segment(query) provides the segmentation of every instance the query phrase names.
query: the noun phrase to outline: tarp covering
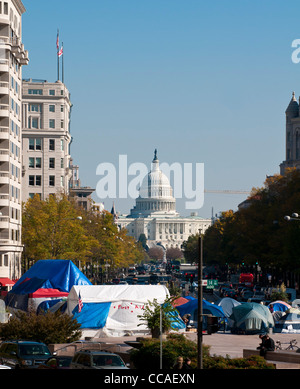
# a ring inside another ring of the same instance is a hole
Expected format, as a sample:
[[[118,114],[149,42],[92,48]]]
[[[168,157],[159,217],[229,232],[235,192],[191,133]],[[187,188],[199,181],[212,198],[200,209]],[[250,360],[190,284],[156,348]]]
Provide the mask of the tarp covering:
[[[240,332],[247,334],[256,334],[261,333],[268,332],[269,328],[274,327],[274,321],[271,313],[269,309],[265,306],[261,304],[255,303],[243,303],[243,304],[233,307],[231,316],[229,318],[233,323],[231,330],[233,333]]]
[[[66,313],[74,317],[81,324],[81,328],[99,329],[97,336],[122,336],[126,334],[142,332],[148,329],[138,316],[143,314],[145,304],[156,299],[158,303],[162,304],[169,295],[169,291],[165,286],[161,285],[93,285],[91,286],[73,286],[67,299],[67,308]],[[82,310],[79,309],[79,300],[82,300]]]
[[[16,282],[10,293],[23,294],[32,293],[41,288],[50,288],[57,289],[62,292],[70,292],[73,285],[91,285],[91,283],[84,275],[74,264],[71,260],[39,260]]]
[[[77,267],[69,260],[40,260],[35,263],[16,283],[6,297],[5,301],[8,308],[14,309],[18,309],[26,311],[29,309],[36,309],[43,301],[59,297],[67,296],[69,292],[74,285],[91,285],[91,283]]]

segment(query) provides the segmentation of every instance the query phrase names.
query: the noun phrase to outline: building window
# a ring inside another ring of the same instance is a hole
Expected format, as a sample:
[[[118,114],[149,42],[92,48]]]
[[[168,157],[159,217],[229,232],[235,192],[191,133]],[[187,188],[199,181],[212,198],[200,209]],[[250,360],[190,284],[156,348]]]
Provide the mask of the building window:
[[[55,140],[54,139],[50,139],[49,142],[49,151],[55,151]]]
[[[29,150],[40,150],[42,149],[41,145],[42,143],[40,138],[29,138]]]
[[[55,158],[49,158],[49,168],[54,169],[55,167]]]
[[[51,96],[55,96],[55,90],[49,90],[49,95]]]
[[[41,158],[36,158],[35,161],[35,167],[37,168],[41,168]]]
[[[35,158],[31,157],[29,159],[29,168],[34,168],[35,166]]]
[[[36,179],[35,185],[37,186],[41,186],[41,177],[42,176],[38,175],[35,177]]]
[[[61,151],[64,151],[64,141],[65,140],[61,139]]]
[[[49,112],[55,112],[55,105],[49,105]]]
[[[64,168],[64,158],[61,158],[61,168]]]
[[[64,176],[61,176],[61,187],[64,187]]]
[[[31,127],[37,129],[38,129],[38,118],[32,118],[31,123]]]
[[[55,186],[55,176],[49,176],[49,186]]]
[[[29,89],[28,92],[29,95],[43,95],[43,91],[40,89]]]
[[[54,129],[55,127],[55,120],[53,119],[49,119],[49,128],[50,128]]]
[[[29,177],[29,186],[34,186],[35,182],[35,176],[31,175]]]

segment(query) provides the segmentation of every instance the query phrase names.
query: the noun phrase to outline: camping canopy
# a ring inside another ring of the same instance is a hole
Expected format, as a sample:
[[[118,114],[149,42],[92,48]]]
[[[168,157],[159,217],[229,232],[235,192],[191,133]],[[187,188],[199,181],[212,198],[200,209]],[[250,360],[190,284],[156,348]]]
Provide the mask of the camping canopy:
[[[233,307],[231,316],[229,318],[232,323],[231,331],[234,333],[238,332],[242,332],[246,334],[255,334],[259,333],[268,332],[269,328],[274,327],[274,321],[271,313],[267,307],[261,304],[255,303],[243,303],[243,304]]]
[[[40,260],[33,265],[16,283],[12,289],[7,295],[5,301],[7,306],[12,309],[20,309],[26,311],[30,308],[36,309],[39,304],[46,300],[62,298],[67,296],[73,285],[91,285],[90,281],[83,274],[70,260]]]
[[[150,301],[156,299],[159,304],[163,303],[169,295],[168,289],[163,285],[96,285],[86,286],[73,286],[67,299],[67,306],[66,313],[74,317],[81,325],[81,329],[95,329],[99,330],[96,336],[120,336],[131,333],[146,332],[147,328],[138,316],[143,314],[144,305]],[[82,302],[82,309],[79,308],[79,302]]]

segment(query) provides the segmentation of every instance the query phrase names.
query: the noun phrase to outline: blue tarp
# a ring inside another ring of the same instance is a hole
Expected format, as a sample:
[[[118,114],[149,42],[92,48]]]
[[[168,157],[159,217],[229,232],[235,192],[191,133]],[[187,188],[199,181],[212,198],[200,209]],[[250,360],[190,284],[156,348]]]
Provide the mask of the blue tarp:
[[[224,318],[225,316],[224,312],[222,308],[222,307],[215,305],[203,299],[202,305],[203,309],[203,314],[211,314],[214,316],[220,317]],[[186,314],[191,314],[196,310],[198,309],[198,299],[197,299],[190,297],[189,298],[190,301],[186,303],[176,307],[176,308],[179,312],[181,317]]]
[[[91,285],[91,283],[84,275],[74,264],[71,260],[40,260],[35,263],[16,283],[10,292],[13,294],[26,294],[33,293],[40,288],[49,289],[47,288],[56,289],[60,291],[69,293],[73,285]]]
[[[82,310],[78,313],[78,305],[73,311],[73,317],[81,324],[81,328],[95,328],[100,329],[104,327],[106,323],[109,311],[111,306],[111,302],[105,302],[103,303],[87,303],[83,304]]]
[[[28,305],[28,296],[40,289],[55,289],[61,292],[69,293],[71,289],[74,285],[92,285],[90,281],[85,276],[74,264],[71,260],[40,260],[35,263],[16,283],[6,297],[5,302],[8,307],[27,311]]]

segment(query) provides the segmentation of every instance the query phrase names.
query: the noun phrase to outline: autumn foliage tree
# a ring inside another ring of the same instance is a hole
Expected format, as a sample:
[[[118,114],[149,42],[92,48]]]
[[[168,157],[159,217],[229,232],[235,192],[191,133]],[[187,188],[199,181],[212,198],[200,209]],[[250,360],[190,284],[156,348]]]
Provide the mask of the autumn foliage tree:
[[[22,238],[25,248],[24,257],[31,264],[41,259],[70,259],[81,264],[92,263],[101,266],[107,264],[113,269],[128,266],[143,259],[143,250],[141,245],[128,235],[125,229],[119,231],[110,213],[105,211],[101,213],[88,212],[77,206],[75,202],[64,195],[51,196],[43,202],[38,196],[28,200],[24,205],[23,212]]]
[[[267,178],[262,188],[253,189],[244,207],[235,212],[231,211],[223,212],[220,217],[206,232],[204,238],[204,261],[208,264],[214,263],[223,264],[229,263],[253,265],[257,263],[264,267],[276,267],[291,271],[300,270],[300,222],[289,222],[284,219],[284,215],[290,215],[294,212],[300,212],[300,171],[291,168],[285,175],[276,175]]]

